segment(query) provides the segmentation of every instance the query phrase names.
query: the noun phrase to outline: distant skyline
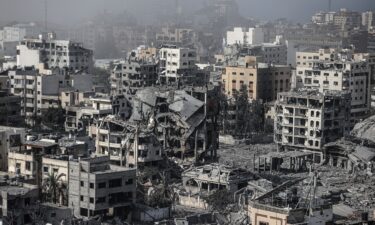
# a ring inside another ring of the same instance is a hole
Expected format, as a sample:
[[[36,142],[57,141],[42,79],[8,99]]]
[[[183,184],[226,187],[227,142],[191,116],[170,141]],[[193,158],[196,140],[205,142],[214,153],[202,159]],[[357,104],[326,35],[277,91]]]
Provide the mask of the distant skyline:
[[[62,0],[48,0],[48,21],[51,23],[56,23],[64,25],[71,25],[88,19],[100,12],[106,11],[115,13],[119,13],[125,10],[134,14],[138,21],[143,22],[153,21],[159,14],[165,14],[170,12],[174,12],[175,0]],[[263,20],[273,20],[279,18],[286,18],[298,22],[306,22],[310,20],[312,14],[318,11],[328,9],[328,0],[237,0],[241,14],[245,17],[250,17]],[[21,21],[37,21],[42,22],[44,19],[44,0],[0,0],[0,22]],[[375,0],[332,0],[332,6],[333,10],[337,10],[341,8],[345,8],[358,11],[375,10]],[[195,11],[204,5],[205,0],[180,0],[182,7],[184,11]]]

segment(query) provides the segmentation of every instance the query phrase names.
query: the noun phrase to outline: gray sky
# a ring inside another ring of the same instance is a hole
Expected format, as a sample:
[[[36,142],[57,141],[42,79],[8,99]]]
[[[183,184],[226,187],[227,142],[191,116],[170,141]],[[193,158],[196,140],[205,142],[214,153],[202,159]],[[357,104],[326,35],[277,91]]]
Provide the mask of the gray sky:
[[[153,18],[160,13],[167,13],[169,9],[173,9],[175,5],[175,0],[47,0],[49,7],[49,14],[48,16],[49,22],[63,24],[73,24],[81,20],[88,18],[96,13],[105,11],[117,13],[126,10],[133,13],[138,17]],[[305,22],[309,20],[314,12],[328,8],[328,0],[237,0],[240,7],[240,11],[243,16],[256,18],[266,20],[270,20],[278,18],[285,18],[301,22]],[[0,0],[0,21],[43,21],[44,15],[44,0]],[[375,10],[375,0],[333,0],[333,9],[346,8],[360,11],[371,10]],[[205,0],[180,0],[184,10],[188,10],[192,7],[196,8],[202,6]]]

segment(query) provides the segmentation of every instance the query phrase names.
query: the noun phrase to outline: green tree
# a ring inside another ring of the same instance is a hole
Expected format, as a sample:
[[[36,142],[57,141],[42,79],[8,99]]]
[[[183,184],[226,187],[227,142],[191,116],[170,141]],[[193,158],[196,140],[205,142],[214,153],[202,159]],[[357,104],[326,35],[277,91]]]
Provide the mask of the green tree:
[[[47,111],[43,113],[41,120],[42,120],[43,124],[56,128],[62,128],[64,127],[65,119],[65,110],[60,106],[57,108],[48,108],[48,110]]]
[[[235,107],[236,111],[235,110],[236,115],[235,128],[234,134],[237,136],[241,136],[246,135],[249,131],[249,122],[248,122],[250,114],[249,108],[250,108],[248,97],[248,93],[247,86],[243,85],[242,85],[239,92],[234,92]]]
[[[59,203],[64,203],[65,201],[65,196],[67,187],[66,186],[62,181],[62,177],[67,176],[63,173],[59,174],[53,172],[48,174],[48,175],[43,181],[42,187],[43,187],[44,200],[56,203],[58,202],[61,197],[62,201],[62,202]]]

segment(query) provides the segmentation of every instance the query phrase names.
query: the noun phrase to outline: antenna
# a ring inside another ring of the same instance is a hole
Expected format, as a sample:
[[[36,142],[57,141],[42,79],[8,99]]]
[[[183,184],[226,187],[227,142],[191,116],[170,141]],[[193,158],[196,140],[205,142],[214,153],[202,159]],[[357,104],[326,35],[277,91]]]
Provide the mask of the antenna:
[[[332,10],[332,0],[328,0],[328,12],[331,12]]]
[[[47,22],[48,8],[47,0],[44,0],[45,13],[44,11],[45,15],[44,13],[44,27],[46,33],[47,31]]]

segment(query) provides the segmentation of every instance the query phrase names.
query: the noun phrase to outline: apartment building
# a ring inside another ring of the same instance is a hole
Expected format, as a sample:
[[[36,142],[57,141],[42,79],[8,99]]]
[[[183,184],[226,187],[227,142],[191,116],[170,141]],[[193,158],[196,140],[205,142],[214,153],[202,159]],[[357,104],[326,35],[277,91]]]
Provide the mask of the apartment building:
[[[12,151],[18,150],[22,150],[24,141],[25,136],[25,132],[26,132],[24,128],[8,127],[4,126],[0,126],[0,171],[4,171],[4,172],[8,171],[8,153]]]
[[[68,96],[64,96],[65,98],[61,99],[60,96],[62,90],[69,87],[82,92],[91,91],[92,87],[92,76],[85,74],[81,74],[72,76],[68,76],[60,74],[42,75],[38,71],[33,68],[26,68],[9,71],[8,73],[10,84],[10,93],[21,98],[21,116],[25,117],[26,123],[32,124],[36,116],[40,116],[50,108],[56,108],[66,104],[66,100]],[[61,102],[64,100],[63,105]]]
[[[69,168],[70,172],[69,177],[69,207],[72,208],[74,216],[80,218],[91,218],[98,215],[103,216],[116,217],[116,216],[122,219],[126,218],[128,214],[131,210],[136,198],[136,170],[112,165],[111,166],[109,156],[100,156],[102,157],[87,158],[83,158],[73,161],[69,161]]]
[[[274,139],[277,144],[285,148],[298,148],[316,151],[320,151],[323,145],[326,143],[334,141],[350,133],[350,93],[339,91],[328,91],[320,92],[316,90],[311,90],[301,89],[291,92],[279,93],[275,106],[276,115],[275,122],[275,130]]]
[[[154,61],[146,61],[140,60],[136,58],[130,57],[128,60],[116,65],[111,74],[110,82],[111,84],[111,93],[117,95],[122,94],[126,96],[128,100],[131,100],[139,89],[143,89],[145,87],[149,87],[155,85],[158,79],[158,64]]]
[[[222,75],[222,90],[227,96],[232,97],[235,92],[239,92],[242,86],[245,85],[248,91],[248,96],[250,100],[257,100],[272,101],[277,99],[277,93],[290,90],[291,72],[291,67],[282,65],[270,65],[263,63],[252,62],[248,61],[245,66],[227,66],[224,71]]]
[[[50,32],[46,38],[41,35],[40,34],[39,39],[23,39],[17,47],[17,66],[22,67],[31,67],[38,68],[41,63],[44,64],[45,68],[60,68],[67,72],[75,72],[77,71],[89,73],[93,66],[92,51],[82,47],[82,44],[66,40],[56,40],[56,35]]]
[[[18,69],[16,70],[9,71],[8,75],[10,80],[10,93],[21,98],[21,116],[25,117],[27,123],[32,123],[32,117],[43,115],[42,114],[43,111],[51,107],[55,107],[55,108],[59,106],[59,89],[66,84],[64,75],[51,75],[41,76],[37,70],[31,69]]]
[[[369,32],[375,25],[375,16],[373,11],[367,11],[362,13],[362,26],[364,26]]]
[[[161,82],[166,83],[173,83],[178,81],[184,79],[184,76],[189,76],[191,71],[195,70],[196,68],[195,64],[197,55],[195,50],[187,48],[179,48],[176,46],[168,45],[170,46],[164,46],[160,49],[159,53],[159,57],[160,63],[159,65],[160,69],[159,74]]]
[[[297,66],[296,71],[296,88],[302,88],[315,89],[323,92],[327,90],[348,91],[351,93],[351,117],[353,125],[358,120],[363,118],[369,113],[370,105],[371,78],[369,64],[364,60],[354,60],[344,55],[340,58],[332,58],[331,56],[329,61],[323,60],[313,61],[311,66],[310,65]]]

